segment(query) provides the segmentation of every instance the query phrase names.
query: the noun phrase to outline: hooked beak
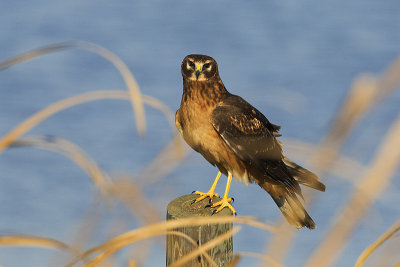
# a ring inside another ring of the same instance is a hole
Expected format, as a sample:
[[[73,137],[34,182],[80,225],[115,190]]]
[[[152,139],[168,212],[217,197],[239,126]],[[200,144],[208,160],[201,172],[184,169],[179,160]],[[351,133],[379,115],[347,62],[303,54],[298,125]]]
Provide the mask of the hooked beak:
[[[201,72],[201,65],[197,65],[196,63],[196,71],[195,72],[196,78],[197,80]]]

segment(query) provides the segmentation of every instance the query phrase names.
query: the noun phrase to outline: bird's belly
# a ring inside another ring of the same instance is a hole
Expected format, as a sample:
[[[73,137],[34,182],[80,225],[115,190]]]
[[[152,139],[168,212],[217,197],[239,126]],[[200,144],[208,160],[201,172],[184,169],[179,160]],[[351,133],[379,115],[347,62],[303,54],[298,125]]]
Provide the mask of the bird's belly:
[[[231,173],[235,179],[242,181],[248,184],[249,178],[244,162],[237,157],[231,149],[227,146],[223,140],[215,130],[210,123],[210,127],[189,128],[192,130],[188,131],[183,130],[183,136],[185,140],[194,150],[198,152],[209,162],[213,165],[216,165],[222,173],[226,174]]]
[[[187,144],[202,155],[208,162],[215,166],[217,166],[220,171],[225,174],[231,173],[235,179],[243,181],[247,184],[251,180],[246,169],[246,164],[234,154],[234,153],[219,135],[209,120],[210,115],[208,110],[203,110],[195,105],[195,103],[191,103],[192,108],[188,109],[186,105],[180,108],[179,113],[180,130],[183,137]]]
[[[214,150],[213,148],[217,147],[220,143],[220,137],[215,131],[211,124],[209,127],[185,127],[182,133],[183,137],[188,144],[195,150],[200,153],[206,150]]]

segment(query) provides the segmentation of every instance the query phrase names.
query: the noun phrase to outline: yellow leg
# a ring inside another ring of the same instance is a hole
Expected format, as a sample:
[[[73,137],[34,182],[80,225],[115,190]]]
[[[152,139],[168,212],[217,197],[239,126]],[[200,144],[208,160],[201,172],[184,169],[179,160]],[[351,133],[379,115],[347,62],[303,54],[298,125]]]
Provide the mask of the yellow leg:
[[[212,201],[212,199],[214,196],[219,197],[217,193],[215,193],[215,189],[219,179],[221,175],[221,171],[220,173],[219,171],[211,187],[207,193],[204,193],[199,191],[195,191],[192,193],[197,194],[198,194],[201,196],[192,202],[195,203],[196,203],[208,197],[210,198],[210,201]]]
[[[232,205],[230,203],[232,200],[232,198],[228,198],[228,195],[232,178],[232,174],[230,173],[228,173],[228,178],[224,195],[221,201],[219,201],[213,204],[211,207],[215,207],[219,206],[219,208],[213,212],[213,214],[216,213],[220,212],[224,207],[228,207],[232,212],[232,213],[236,215],[236,212]]]

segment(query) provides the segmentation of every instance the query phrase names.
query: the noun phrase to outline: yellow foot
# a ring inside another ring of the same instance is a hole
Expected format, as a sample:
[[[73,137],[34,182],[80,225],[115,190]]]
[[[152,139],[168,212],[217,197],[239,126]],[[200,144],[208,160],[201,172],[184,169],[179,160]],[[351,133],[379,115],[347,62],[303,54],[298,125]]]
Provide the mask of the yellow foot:
[[[208,191],[210,192],[205,193],[198,191],[194,191],[191,193],[195,194],[200,195],[200,197],[194,200],[193,200],[192,204],[195,203],[196,203],[208,197],[210,198],[210,202],[212,202],[212,199],[215,195],[215,197],[219,197],[219,195],[213,191]]]
[[[237,215],[236,211],[230,203],[232,201],[233,203],[233,199],[232,198],[228,198],[224,197],[222,200],[215,203],[210,207],[215,207],[219,206],[219,208],[215,210],[214,210],[212,214],[214,214],[220,212],[223,208],[227,207],[231,210],[233,214]]]

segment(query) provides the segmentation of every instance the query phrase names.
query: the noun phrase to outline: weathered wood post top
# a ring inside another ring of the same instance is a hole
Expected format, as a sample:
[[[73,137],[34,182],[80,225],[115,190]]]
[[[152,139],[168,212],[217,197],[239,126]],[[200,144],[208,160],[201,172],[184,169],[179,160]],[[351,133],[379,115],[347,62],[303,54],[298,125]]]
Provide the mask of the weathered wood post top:
[[[222,216],[233,216],[232,212],[228,208],[224,208],[221,212],[212,215],[212,213],[216,208],[207,207],[209,204],[209,197],[197,203],[191,203],[200,196],[192,194],[182,196],[175,199],[168,204],[167,211],[167,220],[177,219],[191,217],[204,217],[211,216],[215,217]],[[184,233],[193,239],[200,246],[224,233],[232,229],[232,223],[224,223],[222,224],[217,224],[197,226],[182,227],[174,230]],[[181,258],[196,248],[194,245],[185,238],[177,235],[167,235],[167,243],[166,262],[167,266]],[[232,259],[233,251],[233,242],[232,237],[207,252],[218,266],[227,266]],[[208,262],[202,255],[184,264],[183,266],[210,266]],[[213,201],[214,202],[221,200],[214,196]]]

